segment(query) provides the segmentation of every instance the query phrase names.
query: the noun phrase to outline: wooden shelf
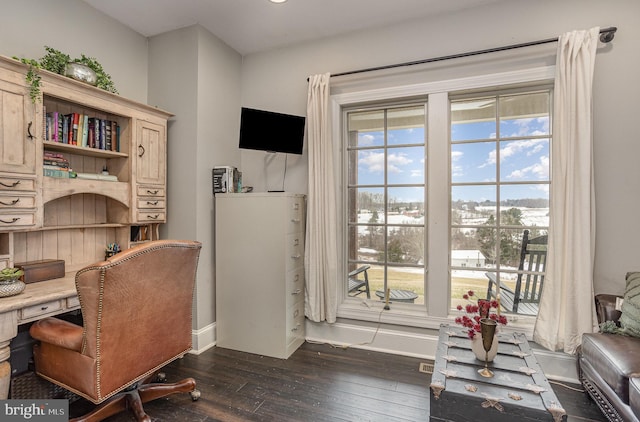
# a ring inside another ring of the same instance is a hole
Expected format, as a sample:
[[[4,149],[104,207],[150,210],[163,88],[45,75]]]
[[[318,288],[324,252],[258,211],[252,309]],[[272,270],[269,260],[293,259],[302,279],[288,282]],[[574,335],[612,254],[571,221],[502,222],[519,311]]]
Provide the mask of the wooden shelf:
[[[128,209],[130,207],[131,187],[128,182],[120,182],[86,179],[75,179],[47,177],[43,177],[43,204],[62,197],[82,193],[93,193],[103,195],[114,199],[125,205]]]
[[[36,231],[57,230],[82,229],[97,228],[116,228],[129,227],[129,224],[113,223],[106,223],[102,224],[91,224],[73,225],[51,226],[44,226]]]
[[[44,148],[51,151],[64,152],[75,154],[105,158],[127,158],[128,154],[120,152],[110,151],[80,146],[48,141],[43,141]]]

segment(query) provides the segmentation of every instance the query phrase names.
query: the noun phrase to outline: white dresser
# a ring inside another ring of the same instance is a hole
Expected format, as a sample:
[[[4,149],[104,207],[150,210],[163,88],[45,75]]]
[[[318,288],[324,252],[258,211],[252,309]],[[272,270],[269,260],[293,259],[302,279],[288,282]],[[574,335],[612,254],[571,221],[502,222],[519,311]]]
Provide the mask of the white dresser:
[[[305,195],[285,193],[233,193],[215,195],[216,278],[216,346],[247,352],[286,359],[304,342],[305,333],[304,308]]]

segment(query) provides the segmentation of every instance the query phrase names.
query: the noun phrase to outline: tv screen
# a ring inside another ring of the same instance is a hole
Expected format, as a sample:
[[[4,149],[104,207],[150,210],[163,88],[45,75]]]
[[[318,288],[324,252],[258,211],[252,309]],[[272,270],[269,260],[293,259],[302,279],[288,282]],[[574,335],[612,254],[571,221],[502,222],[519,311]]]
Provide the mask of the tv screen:
[[[304,134],[305,117],[285,114],[243,107],[241,110],[241,117],[239,147],[243,149],[248,149],[296,154],[302,154]]]

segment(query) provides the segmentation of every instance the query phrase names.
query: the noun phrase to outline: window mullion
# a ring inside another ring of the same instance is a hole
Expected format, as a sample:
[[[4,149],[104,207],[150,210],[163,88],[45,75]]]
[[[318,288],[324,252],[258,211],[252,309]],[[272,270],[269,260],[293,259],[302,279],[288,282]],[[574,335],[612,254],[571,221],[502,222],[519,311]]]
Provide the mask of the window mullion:
[[[448,269],[449,265],[449,207],[450,201],[449,176],[449,158],[450,152],[449,141],[449,100],[446,92],[429,95],[427,105],[428,109],[427,116],[427,175],[427,249],[428,253],[426,298],[429,314],[438,317],[447,317],[449,310],[450,294]]]

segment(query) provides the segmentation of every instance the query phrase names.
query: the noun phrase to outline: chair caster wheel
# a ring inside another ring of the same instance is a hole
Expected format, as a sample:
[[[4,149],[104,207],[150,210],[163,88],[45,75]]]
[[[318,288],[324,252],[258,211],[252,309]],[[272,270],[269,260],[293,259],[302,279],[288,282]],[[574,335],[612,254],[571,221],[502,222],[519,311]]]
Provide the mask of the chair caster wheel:
[[[201,393],[198,389],[194,389],[194,390],[188,393],[190,394],[192,401],[196,402],[194,401],[196,401],[200,398],[201,394]]]
[[[163,372],[159,372],[156,376],[156,382],[162,383],[166,382],[166,374]]]

